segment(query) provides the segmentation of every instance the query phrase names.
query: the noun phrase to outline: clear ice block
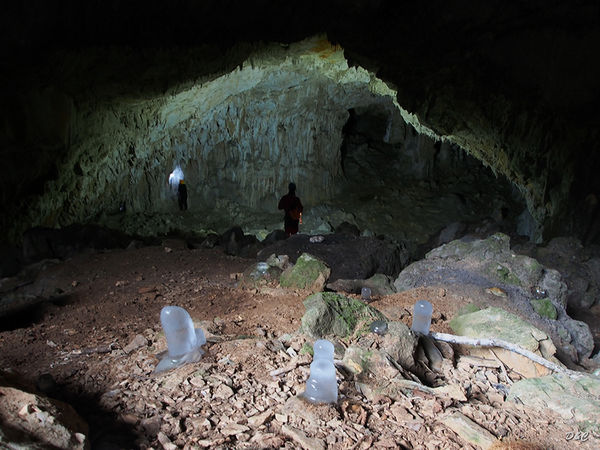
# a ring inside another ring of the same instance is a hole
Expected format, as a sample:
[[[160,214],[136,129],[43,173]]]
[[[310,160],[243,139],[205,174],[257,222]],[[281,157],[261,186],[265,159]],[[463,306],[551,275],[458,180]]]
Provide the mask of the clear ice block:
[[[195,362],[199,360],[204,352],[200,347],[206,343],[206,340],[202,329],[194,329],[193,321],[186,310],[177,306],[165,306],[161,311],[160,317],[162,326],[166,337],[168,349],[157,366],[154,372],[159,372],[180,366],[188,362]]]
[[[413,313],[412,330],[416,332],[428,335],[431,323],[432,310],[433,310],[431,303],[425,300],[420,300],[415,303]]]
[[[332,361],[324,359],[315,359],[310,366],[310,376],[307,382],[304,396],[310,403],[337,403],[338,390],[335,367]]]

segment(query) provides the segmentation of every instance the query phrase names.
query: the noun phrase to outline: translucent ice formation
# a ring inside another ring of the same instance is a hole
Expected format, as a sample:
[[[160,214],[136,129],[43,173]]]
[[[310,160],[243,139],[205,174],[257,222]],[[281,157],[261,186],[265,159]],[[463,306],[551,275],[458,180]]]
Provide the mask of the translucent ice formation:
[[[431,303],[425,300],[420,300],[415,303],[413,314],[412,330],[416,332],[428,335],[431,323],[432,309],[433,309]]]
[[[367,287],[363,287],[361,290],[361,296],[362,300],[367,301],[369,301],[371,298],[371,289]]]
[[[334,353],[334,346],[330,341],[321,339],[316,341],[313,346],[313,360],[318,359],[324,359],[329,360],[333,363]]]
[[[310,375],[306,385],[304,396],[311,403],[337,403],[338,390],[335,367],[333,360],[334,348],[332,343],[326,340],[317,340],[313,346],[314,354],[313,361],[310,366]]]
[[[155,372],[160,372],[181,366],[186,363],[199,361],[204,352],[200,347],[206,343],[206,339],[201,328],[195,329],[191,317],[185,309],[177,306],[165,306],[161,311],[160,317],[162,326],[166,337],[168,349],[162,357],[159,363],[155,369]]]
[[[385,335],[388,329],[388,325],[386,321],[381,320],[377,320],[373,322],[372,322],[370,326],[370,331],[374,333],[382,336]]]

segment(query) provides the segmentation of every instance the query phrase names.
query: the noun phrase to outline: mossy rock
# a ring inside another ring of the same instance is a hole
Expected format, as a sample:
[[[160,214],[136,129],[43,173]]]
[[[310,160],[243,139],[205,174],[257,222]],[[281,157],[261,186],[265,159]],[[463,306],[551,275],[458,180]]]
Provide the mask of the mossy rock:
[[[457,315],[458,316],[468,314],[479,311],[480,309],[478,306],[473,303],[471,303],[464,306],[458,310]]]
[[[541,316],[553,320],[557,320],[557,312],[556,308],[548,298],[543,298],[541,299],[534,299],[530,300],[532,306],[535,312]]]
[[[333,335],[342,338],[352,335],[360,324],[364,327],[364,332],[368,332],[368,325],[376,320],[388,320],[381,312],[359,300],[334,293],[324,292],[314,294],[306,298],[304,302],[306,312],[302,318],[302,326],[301,331],[314,338],[320,338]]]
[[[479,311],[454,317],[450,322],[450,326],[455,333],[459,335],[475,338],[494,338],[504,340],[518,345],[530,351],[536,351],[539,346],[539,341],[549,338],[545,333],[519,317],[500,308],[488,308]]]
[[[519,278],[507,267],[501,264],[494,263],[490,267],[490,271],[492,275],[502,283],[512,285],[521,286],[521,282]]]
[[[330,268],[323,262],[317,258],[307,253],[303,253],[297,260],[295,265],[285,270],[280,277],[280,283],[282,287],[319,290],[322,289],[331,272]]]
[[[474,255],[483,258],[491,259],[506,252],[510,252],[510,237],[501,233],[497,233],[485,239],[468,242],[460,240],[455,240],[430,251],[426,255],[426,259],[439,258],[450,258],[460,260],[469,255]]]

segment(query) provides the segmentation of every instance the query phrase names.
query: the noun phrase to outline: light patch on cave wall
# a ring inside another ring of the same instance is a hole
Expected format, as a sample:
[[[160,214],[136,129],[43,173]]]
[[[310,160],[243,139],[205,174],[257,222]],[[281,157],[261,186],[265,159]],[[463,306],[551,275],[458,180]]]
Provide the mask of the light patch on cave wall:
[[[186,181],[198,207],[214,207],[229,201],[253,207],[271,209],[291,179],[296,180],[306,203],[315,203],[331,196],[341,175],[340,162],[341,130],[348,117],[348,108],[377,105],[388,111],[391,129],[403,122],[395,100],[395,92],[369,72],[359,67],[349,67],[341,49],[330,44],[321,36],[286,47],[274,44],[254,53],[233,72],[191,86],[171,87],[166,95],[141,101],[116,101],[110,105],[90,103],[87,111],[80,111],[78,148],[73,152],[73,160],[82,161],[88,178],[79,181],[88,197],[80,202],[80,217],[96,213],[93,209],[110,209],[111,193],[128,191],[132,211],[169,211],[174,207],[164,175],[174,161],[179,161],[186,169]]]
[[[344,175],[341,169],[342,130],[349,116],[348,109],[374,108],[387,116],[385,142],[393,144],[402,141],[406,122],[422,134],[437,140],[451,140],[446,136],[439,136],[398,104],[395,89],[361,67],[350,67],[341,48],[331,45],[322,35],[289,46],[267,45],[253,53],[232,72],[212,77],[203,75],[196,83],[187,83],[168,87],[163,95],[135,98],[116,98],[110,102],[90,98],[79,103],[70,158],[59,179],[49,184],[49,188],[32,217],[55,217],[58,225],[88,220],[116,209],[115,199],[127,198],[128,212],[174,212],[177,208],[166,174],[178,163],[184,168],[188,192],[195,210],[220,209],[228,213],[248,207],[276,212],[277,199],[286,191],[289,180],[294,180],[306,206],[315,205],[333,197]],[[69,167],[76,165],[84,175],[75,174]],[[68,201],[69,211],[60,209]]]

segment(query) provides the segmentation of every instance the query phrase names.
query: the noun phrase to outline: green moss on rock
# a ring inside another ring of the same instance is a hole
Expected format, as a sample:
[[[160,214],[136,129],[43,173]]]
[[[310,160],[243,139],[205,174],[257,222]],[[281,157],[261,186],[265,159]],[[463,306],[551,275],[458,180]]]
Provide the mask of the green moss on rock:
[[[480,309],[478,306],[473,303],[471,303],[464,306],[458,310],[457,315],[458,316],[468,314],[479,311]]]
[[[324,292],[311,295],[304,302],[307,311],[302,318],[302,331],[315,339],[330,335],[341,337],[346,337],[354,333],[359,324],[364,324],[364,332],[368,332],[368,325],[375,320],[388,320],[381,312],[358,300],[333,293]]]
[[[499,308],[489,308],[479,311],[454,317],[450,322],[450,326],[455,333],[464,336],[475,338],[495,338],[504,340],[518,345],[528,350],[533,351],[538,350],[540,341],[548,338],[546,334],[533,326],[519,317],[504,310]]]
[[[294,266],[284,271],[280,277],[280,282],[281,286],[294,288],[305,289],[311,288],[317,285],[323,286],[330,274],[330,270],[328,266],[317,258],[307,253],[303,253],[297,260]]]
[[[543,317],[553,320],[557,320],[557,311],[555,307],[552,303],[549,298],[544,298],[540,299],[533,299],[530,301],[532,306],[536,313]]]
[[[507,284],[521,286],[521,281],[517,276],[512,273],[510,269],[498,263],[492,271],[496,278],[503,283]]]
[[[312,356],[314,356],[314,351],[313,346],[306,342],[305,342],[299,352],[301,355],[304,354],[308,354]]]

